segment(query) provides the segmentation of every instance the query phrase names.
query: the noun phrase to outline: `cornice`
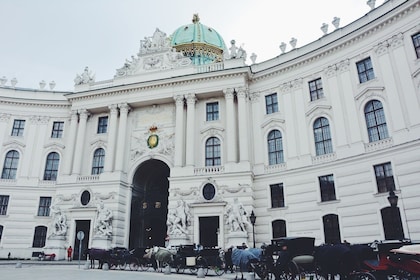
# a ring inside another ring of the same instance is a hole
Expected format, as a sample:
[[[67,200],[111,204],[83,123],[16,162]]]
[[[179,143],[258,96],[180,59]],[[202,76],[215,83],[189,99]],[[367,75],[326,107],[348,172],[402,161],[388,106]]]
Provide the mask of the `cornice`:
[[[319,60],[324,57],[343,49],[353,45],[357,42],[379,31],[389,25],[407,16],[407,14],[412,13],[420,7],[420,2],[416,0],[416,3],[399,12],[388,19],[375,24],[374,21],[378,20],[381,16],[371,21],[367,25],[371,24],[372,26],[361,33],[346,40],[344,39],[348,36],[352,36],[358,29],[352,31],[340,38],[320,47],[324,50],[315,49],[315,51],[306,53],[298,57],[295,57],[290,60],[267,69],[262,70],[251,75],[250,79],[254,82],[268,79],[274,76],[277,76],[290,71],[294,69]],[[328,45],[332,44],[336,41],[342,40],[343,39],[344,41],[327,49]],[[393,36],[397,36],[402,32],[398,32]],[[282,67],[282,64],[290,64]],[[261,72],[272,71],[268,73],[263,73]],[[304,56],[311,56],[305,59]],[[295,63],[294,60],[300,60]],[[282,69],[276,69],[274,68],[281,68]],[[397,7],[393,9],[399,8]]]
[[[52,102],[48,100],[42,100],[44,101],[26,99],[21,101],[9,99],[3,99],[1,100],[0,101],[0,105],[15,106],[32,107],[53,108],[70,108],[72,104],[65,102],[68,104],[50,103],[45,103],[48,102]]]

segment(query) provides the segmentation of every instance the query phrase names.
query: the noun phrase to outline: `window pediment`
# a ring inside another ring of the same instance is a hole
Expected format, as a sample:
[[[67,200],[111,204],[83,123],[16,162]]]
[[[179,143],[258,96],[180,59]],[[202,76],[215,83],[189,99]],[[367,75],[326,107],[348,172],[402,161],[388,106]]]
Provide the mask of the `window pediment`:
[[[366,96],[372,96],[381,95],[385,88],[383,87],[367,87],[358,94],[355,96],[355,100],[358,100]]]
[[[49,143],[45,145],[44,146],[45,149],[51,148],[64,150],[63,149],[65,148],[65,145],[62,144],[57,142],[51,142],[53,143]]]
[[[3,146],[5,147],[9,147],[18,148],[16,147],[24,148],[26,145],[23,143],[19,141],[14,139],[14,140],[9,141],[4,143]]]
[[[307,117],[313,114],[314,112],[319,111],[323,111],[327,110],[327,111],[331,109],[333,107],[330,105],[326,105],[318,104],[320,105],[316,105],[307,111],[306,114]]]
[[[278,126],[285,123],[285,121],[286,120],[277,118],[271,117],[267,119],[261,124],[261,128],[265,129],[267,127],[271,125]]]

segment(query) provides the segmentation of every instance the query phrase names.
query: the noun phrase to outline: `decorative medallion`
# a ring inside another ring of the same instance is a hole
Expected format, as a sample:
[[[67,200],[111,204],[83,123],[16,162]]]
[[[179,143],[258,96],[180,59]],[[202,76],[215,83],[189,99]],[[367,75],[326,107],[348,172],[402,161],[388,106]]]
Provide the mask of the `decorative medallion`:
[[[149,128],[150,134],[147,140],[147,144],[150,149],[152,149],[158,146],[159,138],[157,134],[156,135],[157,127],[153,125]]]

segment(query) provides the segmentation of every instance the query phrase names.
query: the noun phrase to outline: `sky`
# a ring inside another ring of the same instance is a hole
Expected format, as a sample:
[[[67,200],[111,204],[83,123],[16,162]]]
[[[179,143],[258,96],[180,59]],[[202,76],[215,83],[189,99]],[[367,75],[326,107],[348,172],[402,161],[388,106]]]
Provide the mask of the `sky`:
[[[10,86],[10,80],[15,77],[18,81],[16,87],[38,89],[41,79],[48,83],[55,81],[55,91],[73,91],[75,74],[81,74],[87,65],[94,75],[97,81],[112,79],[125,60],[138,53],[141,40],[147,36],[152,36],[157,27],[169,36],[179,27],[191,23],[193,14],[198,13],[201,23],[216,30],[224,39],[225,43],[229,48],[231,39],[235,39],[237,47],[242,46],[248,54],[248,63],[250,63],[249,56],[254,52],[257,56],[256,63],[275,57],[281,53],[279,46],[283,41],[288,44],[286,51],[291,49],[289,42],[292,37],[297,38],[297,47],[301,47],[322,37],[321,24],[328,23],[330,33],[335,29],[331,23],[334,17],[340,18],[340,27],[347,25],[371,11],[365,0],[229,0],[66,0],[0,0],[0,77],[5,76],[8,80],[5,86]],[[380,5],[386,0],[377,0],[376,6]]]

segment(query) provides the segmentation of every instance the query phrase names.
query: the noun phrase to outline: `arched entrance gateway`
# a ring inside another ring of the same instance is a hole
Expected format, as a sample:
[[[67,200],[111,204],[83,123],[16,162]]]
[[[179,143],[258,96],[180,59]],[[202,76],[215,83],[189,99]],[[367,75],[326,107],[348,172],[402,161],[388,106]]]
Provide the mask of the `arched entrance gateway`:
[[[159,246],[164,246],[167,232],[167,228],[166,224],[168,208],[169,184],[168,178],[170,173],[169,167],[163,162],[159,160],[152,159],[142,163],[137,170],[133,178],[133,185],[131,207],[130,229],[129,248]]]

